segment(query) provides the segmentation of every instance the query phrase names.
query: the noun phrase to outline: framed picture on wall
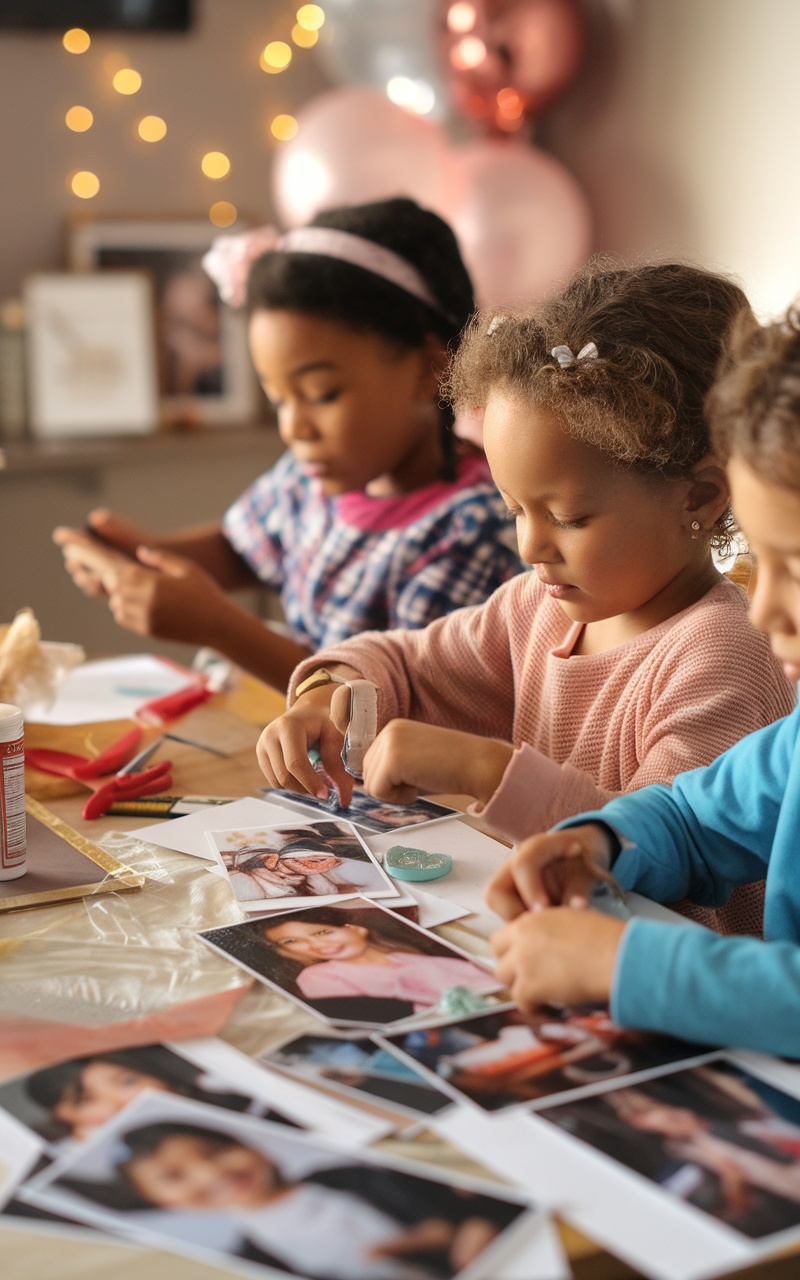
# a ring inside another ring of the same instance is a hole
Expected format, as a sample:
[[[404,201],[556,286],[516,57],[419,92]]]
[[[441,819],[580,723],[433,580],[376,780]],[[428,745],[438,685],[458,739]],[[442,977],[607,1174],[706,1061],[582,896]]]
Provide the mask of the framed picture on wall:
[[[113,272],[81,275],[58,273],[33,275],[25,284],[24,300],[28,331],[28,382],[32,433],[40,438],[150,433],[159,426],[159,407],[152,291],[148,278],[140,272]]]
[[[257,388],[247,349],[246,318],[223,304],[200,262],[218,232],[207,221],[105,220],[80,222],[72,226],[69,240],[70,266],[77,271],[138,270],[150,277],[154,297],[162,419],[168,424],[241,425],[251,420],[255,413]]]

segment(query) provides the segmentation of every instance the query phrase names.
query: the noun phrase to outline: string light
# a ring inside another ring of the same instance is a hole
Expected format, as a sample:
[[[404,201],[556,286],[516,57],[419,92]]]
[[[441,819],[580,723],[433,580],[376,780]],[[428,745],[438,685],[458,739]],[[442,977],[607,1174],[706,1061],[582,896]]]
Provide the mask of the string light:
[[[448,30],[455,34],[466,34],[475,27],[477,19],[477,13],[473,4],[465,2],[456,2],[448,8],[446,20]]]
[[[450,54],[450,59],[455,69],[463,71],[473,69],[480,65],[486,58],[487,54],[486,46],[482,40],[474,36],[466,36],[453,47]]]
[[[125,95],[131,95],[136,93],[140,89],[142,82],[142,77],[138,72],[131,68],[122,68],[114,74],[112,81],[113,88],[119,93]]]
[[[67,112],[65,118],[65,122],[68,128],[74,132],[84,132],[91,128],[94,120],[93,113],[88,108],[78,105],[70,108]]]
[[[205,176],[211,179],[218,180],[224,178],[229,173],[231,166],[230,160],[224,153],[217,151],[212,151],[205,154],[201,161],[201,169]]]
[[[261,54],[259,61],[261,68],[269,74],[278,74],[288,67],[292,59],[292,50],[286,42],[280,41],[273,41],[266,45]]]
[[[89,35],[84,29],[75,27],[68,30],[64,35],[62,39],[62,43],[65,50],[73,54],[80,54],[86,52],[89,48],[91,43],[91,39]]]
[[[325,21],[325,15],[323,9],[317,4],[310,3],[302,5],[297,11],[296,15],[297,23],[300,27],[310,31],[317,31],[322,27]]]
[[[270,132],[275,139],[281,141],[288,141],[295,137],[298,131],[298,125],[297,121],[293,116],[286,114],[280,114],[273,119],[270,125]]]
[[[435,104],[435,93],[432,87],[428,82],[421,80],[416,80],[403,76],[394,76],[387,82],[386,93],[390,100],[399,106],[420,115],[428,114],[433,108]]]
[[[213,204],[209,211],[209,219],[214,226],[221,228],[226,228],[232,225],[236,220],[238,216],[237,207],[228,201],[218,201]]]
[[[294,44],[301,48],[312,48],[317,44],[319,37],[319,32],[316,30],[310,30],[297,24],[292,28],[291,37]]]
[[[89,171],[79,171],[74,173],[69,181],[69,185],[73,193],[77,196],[83,199],[89,199],[95,196],[98,192],[100,187],[100,183],[97,175]]]
[[[149,115],[142,118],[138,123],[137,130],[139,137],[146,142],[156,142],[162,140],[166,134],[167,130],[166,122],[160,117],[156,115]]]

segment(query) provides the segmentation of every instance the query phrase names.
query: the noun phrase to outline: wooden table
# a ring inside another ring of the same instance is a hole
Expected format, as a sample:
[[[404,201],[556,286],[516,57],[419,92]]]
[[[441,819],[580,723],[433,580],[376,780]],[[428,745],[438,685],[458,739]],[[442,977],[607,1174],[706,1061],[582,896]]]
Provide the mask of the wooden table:
[[[175,731],[198,740],[213,731],[212,745],[224,745],[226,733],[234,747],[226,760],[175,744],[165,744],[174,763],[172,791],[178,794],[211,794],[238,797],[254,794],[264,781],[253,752],[259,729],[285,709],[284,697],[244,675],[234,690],[213,700],[210,716],[197,713],[175,724]],[[232,1271],[153,1249],[136,1249],[114,1242],[94,1242],[26,1233],[0,1226],[1,1280],[142,1280],[231,1280]],[[33,790],[60,818],[93,839],[109,829],[125,833],[145,824],[141,818],[118,818],[85,822],[80,815],[86,793],[70,783],[37,775]],[[632,1280],[640,1274],[593,1244],[566,1224],[558,1223],[576,1280]],[[30,745],[45,745],[76,751],[89,747],[98,750],[123,732],[126,725],[118,723],[65,731],[29,725],[26,738]],[[800,1259],[786,1257],[736,1273],[745,1280],[799,1280]],[[247,995],[222,1034],[247,1052],[247,1033],[236,1022],[245,1003],[277,999],[261,990]],[[456,1153],[424,1148],[424,1157],[452,1164],[459,1159]],[[43,914],[38,909],[17,914],[17,928],[27,920],[34,931]],[[206,877],[203,868],[188,867],[187,876]],[[158,730],[147,730],[143,742],[157,735]],[[173,853],[182,864],[193,861]],[[0,940],[6,935],[0,917]],[[147,886],[142,894],[159,892]],[[45,908],[48,914],[65,908]],[[298,1030],[306,1016],[300,1013]],[[454,797],[436,797],[451,802]]]

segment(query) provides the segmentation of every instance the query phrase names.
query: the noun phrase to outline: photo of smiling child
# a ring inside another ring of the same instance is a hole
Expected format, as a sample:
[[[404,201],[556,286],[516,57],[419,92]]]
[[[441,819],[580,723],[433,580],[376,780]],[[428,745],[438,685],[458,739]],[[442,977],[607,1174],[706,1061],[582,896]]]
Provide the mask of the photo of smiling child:
[[[144,1240],[146,1236],[198,1257],[223,1252],[228,1264],[247,1260],[312,1280],[451,1280],[483,1257],[512,1223],[523,1225],[526,1207],[504,1193],[488,1194],[473,1184],[451,1186],[389,1164],[349,1155],[315,1140],[293,1136],[267,1123],[229,1116],[178,1098],[168,1102],[152,1096],[138,1100],[87,1147],[62,1160],[39,1183],[36,1200],[52,1208],[65,1208],[91,1222]]]
[[[211,847],[221,859],[236,897],[246,911],[331,901],[356,894],[372,897],[397,897],[397,890],[351,824],[343,821],[323,820],[270,827],[253,827],[205,832]]]
[[[464,952],[376,904],[356,896],[332,906],[286,912],[255,921],[203,931],[200,937],[251,973],[335,1024],[379,1027],[426,1014],[437,1007],[448,992],[458,988],[474,997],[491,997],[502,989],[492,974]]]

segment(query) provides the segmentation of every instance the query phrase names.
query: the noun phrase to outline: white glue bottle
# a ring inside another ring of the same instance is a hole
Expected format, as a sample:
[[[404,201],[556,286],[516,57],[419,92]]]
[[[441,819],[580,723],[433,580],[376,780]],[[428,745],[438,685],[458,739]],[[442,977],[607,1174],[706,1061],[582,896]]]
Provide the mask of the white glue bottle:
[[[21,877],[26,872],[26,831],[23,718],[21,710],[12,704],[0,703],[0,882]]]

